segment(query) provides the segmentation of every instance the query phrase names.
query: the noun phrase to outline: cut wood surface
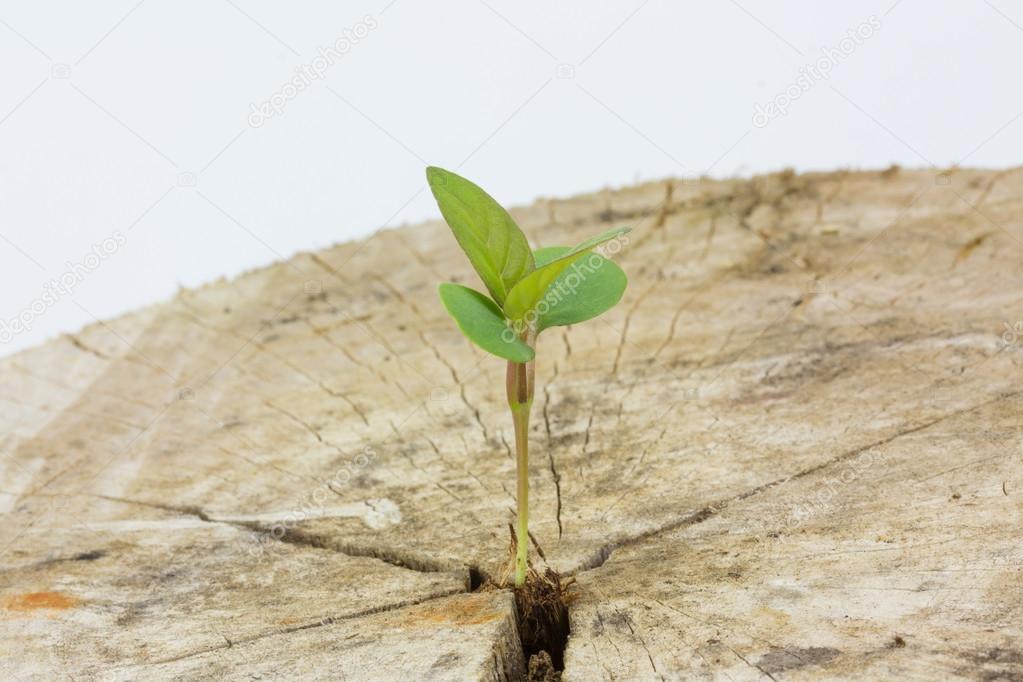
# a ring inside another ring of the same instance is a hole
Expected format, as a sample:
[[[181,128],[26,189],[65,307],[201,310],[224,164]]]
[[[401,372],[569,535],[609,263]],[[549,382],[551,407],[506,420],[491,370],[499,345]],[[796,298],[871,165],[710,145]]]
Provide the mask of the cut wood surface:
[[[511,212],[535,246],[572,244],[602,228],[629,224],[635,229],[615,257],[631,278],[623,304],[601,319],[540,337],[531,436],[531,530],[549,565],[574,579],[564,680],[1023,679],[1023,386],[1023,169],[882,172],[780,173],[742,181],[665,181],[534,204]],[[515,468],[501,361],[470,346],[443,311],[435,293],[441,280],[480,287],[445,224],[434,222],[391,230],[177,295],[172,299],[0,360],[4,412],[0,416],[0,675],[5,679],[348,679],[413,680],[524,679],[526,669],[511,592],[476,587],[507,570]]]

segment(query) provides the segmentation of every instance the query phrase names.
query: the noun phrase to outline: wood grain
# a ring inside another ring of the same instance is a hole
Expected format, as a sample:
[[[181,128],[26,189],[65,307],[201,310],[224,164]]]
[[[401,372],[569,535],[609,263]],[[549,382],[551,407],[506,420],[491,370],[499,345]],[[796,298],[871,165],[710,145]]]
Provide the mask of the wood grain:
[[[532,430],[532,531],[552,567],[577,577],[564,679],[1023,679],[1023,543],[1021,339],[1012,332],[1022,315],[1023,171],[777,173],[744,181],[665,181],[538,203],[512,212],[536,247],[569,244],[614,225],[635,228],[616,258],[631,278],[625,300],[607,316],[576,328],[548,330],[540,339]],[[434,222],[391,230],[179,294],[175,298],[0,360],[0,512],[0,669],[5,677],[99,679],[520,679],[525,669],[509,594],[470,591],[478,577],[506,570],[515,471],[500,361],[470,347],[441,309],[434,290],[441,280],[479,286],[445,225]]]

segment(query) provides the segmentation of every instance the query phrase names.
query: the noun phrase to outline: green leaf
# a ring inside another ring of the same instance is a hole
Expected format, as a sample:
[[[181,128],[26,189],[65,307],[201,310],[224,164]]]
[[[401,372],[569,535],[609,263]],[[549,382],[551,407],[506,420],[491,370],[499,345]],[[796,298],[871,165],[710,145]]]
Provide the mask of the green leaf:
[[[520,280],[510,291],[504,304],[504,312],[511,320],[516,321],[524,319],[530,311],[535,308],[553,282],[564,270],[589,254],[590,250],[596,246],[621,236],[628,232],[630,228],[617,228],[600,234],[583,242],[539,267]]]
[[[550,299],[548,306],[538,317],[537,324],[538,332],[550,327],[576,324],[596,317],[613,307],[620,301],[627,285],[627,276],[617,264],[596,254],[578,263],[577,271],[568,269],[552,282],[547,295]],[[568,253],[571,249],[567,247],[550,247],[537,250],[534,254],[538,267]]]
[[[562,255],[554,257],[548,264],[562,259],[571,257],[594,248],[599,245],[622,236],[630,232],[632,228],[626,227],[621,227],[608,230],[586,240],[572,248]]]
[[[498,305],[503,305],[508,293],[514,285],[534,269],[533,257],[525,236],[505,209],[481,188],[461,176],[437,167],[427,167],[426,174],[429,185],[443,216],[486,287]]]
[[[528,362],[534,358],[534,350],[517,336],[508,325],[502,312],[492,301],[483,294],[467,287],[450,283],[441,283],[438,290],[442,303],[465,336],[485,351],[506,359],[521,363]]]
[[[541,247],[533,252],[536,267],[540,268],[547,264],[564,255],[570,251],[572,247],[562,246],[554,246],[550,247]]]

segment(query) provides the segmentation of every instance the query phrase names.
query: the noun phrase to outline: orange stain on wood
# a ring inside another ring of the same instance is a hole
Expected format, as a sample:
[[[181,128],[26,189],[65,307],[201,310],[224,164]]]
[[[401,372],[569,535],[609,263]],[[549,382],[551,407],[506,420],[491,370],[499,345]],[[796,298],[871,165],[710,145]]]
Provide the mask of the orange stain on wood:
[[[77,605],[79,600],[69,595],[59,592],[44,591],[21,594],[8,597],[3,600],[4,609],[15,611],[30,611],[40,609],[64,610]]]

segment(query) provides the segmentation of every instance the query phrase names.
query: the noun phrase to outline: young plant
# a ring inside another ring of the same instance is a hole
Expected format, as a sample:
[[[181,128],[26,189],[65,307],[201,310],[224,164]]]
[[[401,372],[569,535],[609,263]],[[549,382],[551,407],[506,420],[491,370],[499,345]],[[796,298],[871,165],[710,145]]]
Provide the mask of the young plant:
[[[572,247],[554,246],[531,251],[525,236],[505,209],[481,188],[463,177],[434,166],[426,169],[428,183],[444,218],[491,296],[454,283],[439,284],[440,300],[465,336],[482,349],[507,361],[506,390],[514,427],[517,470],[517,511],[515,585],[520,588],[526,581],[528,558],[528,421],[534,394],[534,362],[538,334],[551,327],[575,324],[596,317],[619,303],[628,280],[619,266],[592,251],[595,247],[613,240],[616,246],[629,228],[612,229]]]

